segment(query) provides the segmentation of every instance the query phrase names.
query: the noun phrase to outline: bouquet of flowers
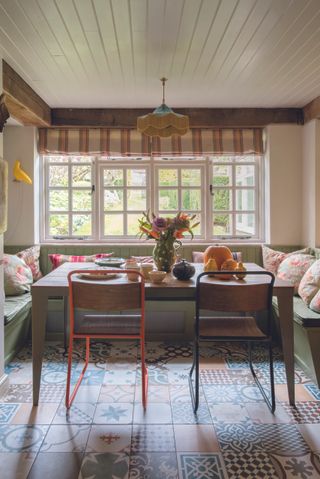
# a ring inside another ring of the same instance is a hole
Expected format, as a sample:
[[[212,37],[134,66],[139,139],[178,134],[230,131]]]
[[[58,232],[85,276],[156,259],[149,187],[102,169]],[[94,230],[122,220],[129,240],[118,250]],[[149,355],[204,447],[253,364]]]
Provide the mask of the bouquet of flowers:
[[[174,218],[157,216],[152,212],[150,217],[149,211],[143,213],[143,217],[138,220],[139,222],[140,238],[144,236],[148,239],[163,240],[179,240],[184,238],[184,233],[189,233],[193,239],[194,236],[193,229],[200,224],[197,222],[192,223],[197,215],[190,216],[186,213],[179,212]]]

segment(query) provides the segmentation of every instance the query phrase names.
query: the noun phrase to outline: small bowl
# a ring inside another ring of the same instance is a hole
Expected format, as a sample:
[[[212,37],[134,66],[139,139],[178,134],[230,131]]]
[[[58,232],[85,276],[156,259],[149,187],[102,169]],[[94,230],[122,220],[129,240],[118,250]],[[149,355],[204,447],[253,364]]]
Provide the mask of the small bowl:
[[[152,283],[161,283],[164,279],[165,278],[167,273],[164,271],[150,271],[149,273],[149,277]]]

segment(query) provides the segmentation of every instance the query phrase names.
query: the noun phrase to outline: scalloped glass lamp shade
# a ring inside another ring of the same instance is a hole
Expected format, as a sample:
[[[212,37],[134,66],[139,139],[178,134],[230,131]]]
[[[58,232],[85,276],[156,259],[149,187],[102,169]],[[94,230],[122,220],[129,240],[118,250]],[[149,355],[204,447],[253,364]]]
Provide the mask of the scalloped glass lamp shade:
[[[163,99],[162,104],[151,113],[137,118],[137,130],[145,135],[150,136],[169,137],[173,135],[185,135],[189,129],[189,120],[188,116],[175,113],[172,109],[165,104],[164,92],[166,79],[162,78],[161,80],[163,88]]]

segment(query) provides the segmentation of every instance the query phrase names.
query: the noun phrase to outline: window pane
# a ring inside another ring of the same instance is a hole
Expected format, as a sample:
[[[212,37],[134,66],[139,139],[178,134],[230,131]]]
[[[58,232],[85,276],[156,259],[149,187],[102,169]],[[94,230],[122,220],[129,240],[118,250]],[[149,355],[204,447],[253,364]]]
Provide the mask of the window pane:
[[[47,157],[49,162],[54,163],[60,163],[62,162],[67,163],[68,161],[68,157],[62,156],[51,156]]]
[[[104,193],[104,210],[107,211],[118,211],[123,210],[123,190],[115,189],[113,190],[105,190]]]
[[[159,186],[177,186],[178,184],[178,170],[176,169],[159,169]]]
[[[202,233],[202,229],[203,225],[201,223],[201,219],[200,215],[196,215],[195,219],[192,222],[192,224],[199,222],[199,225],[192,229],[194,235],[200,235]],[[186,234],[185,237],[188,238],[191,236],[188,234]]]
[[[72,156],[71,159],[72,162],[77,163],[86,163],[91,162],[93,158],[92,157],[84,156]]]
[[[239,210],[254,210],[255,206],[255,194],[254,190],[236,190],[236,209]]]
[[[91,190],[73,190],[72,195],[72,209],[76,211],[91,210],[92,208],[92,199]]]
[[[228,210],[232,209],[232,197],[231,190],[229,189],[216,189],[215,191],[214,189],[213,200],[213,209],[216,210]]]
[[[131,169],[127,170],[127,186],[146,186],[146,170],[142,169]]]
[[[231,166],[223,165],[214,165],[213,168],[213,175],[212,182],[213,186],[231,186],[232,184],[232,168]]]
[[[171,190],[160,190],[159,193],[159,209],[162,210],[177,210],[178,208],[178,190],[173,189]]]
[[[231,234],[232,229],[231,228],[232,223],[231,222],[231,215],[214,215],[213,218],[213,235],[226,235]]]
[[[104,185],[107,186],[123,186],[124,182],[123,181],[123,170],[121,169],[104,169]]]
[[[105,215],[104,222],[104,232],[105,236],[116,236],[123,235],[123,214],[114,214],[110,215]]]
[[[236,185],[239,186],[254,186],[255,173],[255,169],[253,165],[245,165],[241,166],[237,165],[236,168]]]
[[[181,182],[182,186],[201,186],[201,170],[199,169],[182,169],[181,174]]]
[[[56,166],[50,165],[49,168],[49,186],[64,186],[64,187],[68,186],[68,166]]]
[[[136,210],[140,211],[142,210],[146,210],[146,190],[128,190],[127,193],[127,209],[130,210]]]
[[[65,236],[69,234],[68,225],[68,215],[50,215],[49,218],[49,235],[54,236]]]
[[[92,179],[91,178],[91,165],[85,165],[81,166],[79,165],[76,165],[72,166],[72,186],[91,186]]]
[[[72,218],[72,234],[75,235],[79,235],[90,236],[92,231],[91,220],[91,215],[87,214],[79,215],[81,214],[77,215],[73,215]]]
[[[250,235],[250,236],[255,234],[255,215],[250,213],[251,214],[242,214],[236,215],[236,234],[239,235]]]
[[[182,189],[182,209],[185,210],[201,210],[201,191],[200,189],[196,189],[188,190],[184,189],[183,191]]]
[[[128,235],[137,235],[139,232],[139,226],[138,219],[141,218],[141,214],[128,214],[127,219],[127,225]]]
[[[49,193],[49,210],[52,211],[68,211],[69,207],[68,202],[68,190],[50,190]]]

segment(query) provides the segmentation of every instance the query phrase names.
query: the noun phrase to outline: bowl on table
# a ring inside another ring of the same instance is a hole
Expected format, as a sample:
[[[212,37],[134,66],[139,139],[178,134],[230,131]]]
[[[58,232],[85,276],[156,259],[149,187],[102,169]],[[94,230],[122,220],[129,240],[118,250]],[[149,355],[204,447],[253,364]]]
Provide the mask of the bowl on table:
[[[164,271],[150,271],[149,273],[149,277],[152,283],[161,283],[164,279],[165,278],[167,273]]]

